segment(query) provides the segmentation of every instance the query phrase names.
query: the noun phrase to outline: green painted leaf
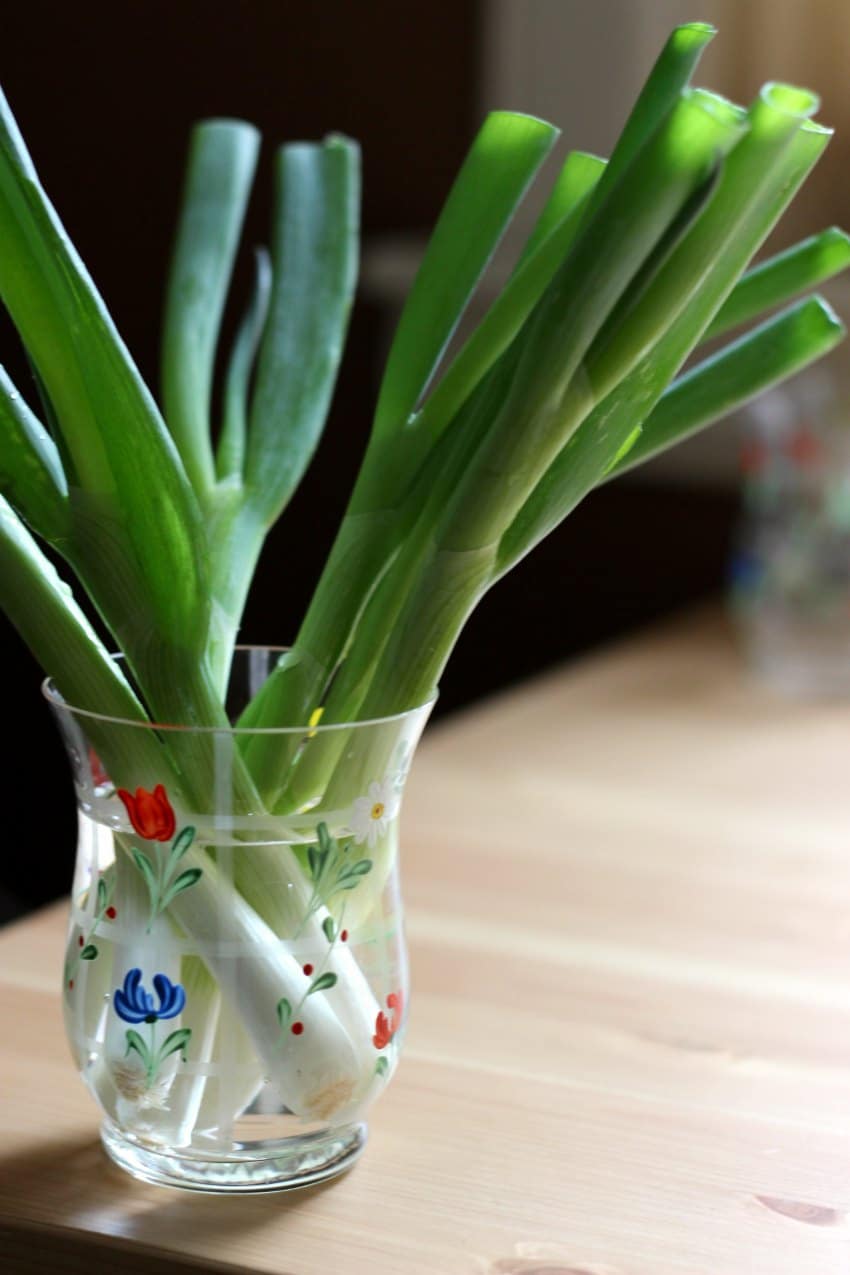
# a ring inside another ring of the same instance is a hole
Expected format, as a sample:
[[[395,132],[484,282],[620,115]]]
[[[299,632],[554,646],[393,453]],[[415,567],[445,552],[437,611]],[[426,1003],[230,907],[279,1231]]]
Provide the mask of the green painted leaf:
[[[287,998],[283,997],[278,1002],[276,1008],[276,1013],[280,1025],[283,1029],[289,1024],[292,1014],[292,1006]]]
[[[183,1061],[185,1061],[185,1049],[192,1035],[191,1028],[180,1028],[169,1035],[157,1051],[157,1068],[168,1056],[179,1052],[184,1054]]]
[[[372,860],[368,859],[361,859],[354,863],[346,866],[341,875],[345,877],[361,877],[366,875],[371,871],[373,864]]]
[[[326,916],[322,923],[322,929],[329,943],[334,941],[336,934],[336,924],[332,916]]]
[[[99,951],[96,945],[90,943],[84,946],[80,954],[80,960],[90,961],[96,959],[99,953]]]
[[[159,897],[159,887],[155,870],[151,861],[146,854],[134,846],[131,850],[133,859],[138,869],[146,881],[152,902],[154,906]]]
[[[311,995],[320,991],[327,990],[335,986],[338,980],[336,974],[329,972],[325,972],[312,981],[306,995]]]
[[[102,876],[98,878],[97,887],[97,908],[98,912],[104,911],[107,905],[108,899],[108,887],[105,878]]]
[[[195,827],[188,825],[183,828],[175,839],[172,846],[169,857],[169,869],[173,868],[191,847],[195,834]]]
[[[127,1046],[125,1052],[126,1057],[131,1051],[135,1051],[139,1056],[147,1069],[151,1061],[150,1051],[146,1042],[139,1033],[132,1029],[128,1029],[126,1033]]]
[[[308,862],[312,879],[318,884],[325,871],[330,857],[339,852],[337,844],[328,831],[326,824],[322,823],[317,827],[318,846],[309,846],[307,852]]]
[[[180,874],[167,890],[161,901],[160,910],[166,907],[173,900],[176,895],[194,885],[203,876],[202,868],[191,868]]]
[[[375,1074],[380,1077],[385,1077],[389,1070],[389,1061],[385,1056],[381,1056],[376,1060],[375,1067]]]

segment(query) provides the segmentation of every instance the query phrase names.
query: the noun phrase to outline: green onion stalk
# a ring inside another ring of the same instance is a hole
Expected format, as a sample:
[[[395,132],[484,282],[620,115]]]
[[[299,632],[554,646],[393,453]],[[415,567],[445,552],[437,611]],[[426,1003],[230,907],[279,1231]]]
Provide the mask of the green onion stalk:
[[[259,134],[247,122],[213,119],[195,127],[164,308],[161,396],[146,385],[44,191],[5,100],[0,103],[0,292],[32,365],[36,394],[29,402],[0,369],[0,593],[12,621],[67,703],[100,716],[91,718],[91,739],[116,785],[151,789],[162,783],[185,810],[206,810],[215,782],[218,748],[227,736],[234,816],[273,827],[319,806],[343,809],[387,765],[380,736],[356,730],[356,723],[406,712],[431,699],[469,612],[587,493],[746,403],[754,395],[825,355],[845,333],[828,304],[806,291],[850,264],[850,239],[829,227],[777,256],[749,264],[829,142],[815,94],[786,84],[767,84],[748,108],[689,83],[713,29],[695,22],[671,33],[608,161],[578,151],[568,155],[509,277],[470,336],[455,350],[453,334],[526,192],[557,140],[557,128],[521,113],[494,112],[485,119],[443,207],[397,327],[348,508],[294,643],[232,726],[224,704],[239,624],[266,533],[287,507],[319,443],[341,358],[358,269],[359,150],[347,137],[281,146],[277,153],[270,244],[255,249],[253,291],[229,351],[221,351],[222,321],[259,153]],[[327,1115],[327,1092],[363,1092],[372,1083],[371,1035],[378,1005],[355,959],[337,944],[331,995],[312,997],[309,1067],[276,1048],[276,1024],[269,1024],[268,1003],[294,1004],[302,981],[299,966],[278,940],[291,938],[306,913],[307,938],[330,933],[337,922],[326,904],[313,905],[325,827],[305,830],[300,845],[251,845],[250,854],[228,854],[211,829],[181,850],[182,887],[148,931],[139,890],[141,842],[127,828],[113,875],[137,898],[139,944],[160,931],[191,936],[203,956],[183,959],[183,981],[192,980],[193,1048],[209,1053],[223,1031],[243,1054],[257,1052],[257,1077],[247,1076],[234,1110],[249,1101],[264,1072],[272,1076],[291,1111]],[[185,1088],[172,1116],[184,1128],[219,1100],[198,1080]],[[376,900],[390,869],[394,847],[390,836],[377,849],[357,906]],[[52,561],[59,560],[86,597],[109,642],[103,643]],[[206,728],[204,731],[111,730],[102,718]],[[237,977],[217,953],[223,940],[245,952]],[[318,1104],[310,1075],[351,1083],[324,1087]],[[175,1055],[163,1064],[161,1086],[177,1074]],[[221,411],[214,411],[213,385],[219,369]],[[351,730],[309,730],[319,719]],[[284,870],[293,887],[269,890]],[[715,343],[734,329],[743,330],[724,346]]]

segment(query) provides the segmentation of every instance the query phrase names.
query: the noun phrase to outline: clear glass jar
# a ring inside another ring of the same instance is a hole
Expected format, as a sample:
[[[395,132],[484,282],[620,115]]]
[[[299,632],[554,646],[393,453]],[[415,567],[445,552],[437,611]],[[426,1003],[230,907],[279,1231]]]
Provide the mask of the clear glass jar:
[[[787,693],[814,695],[850,694],[850,429],[850,366],[836,356],[761,399],[749,410],[742,452],[743,507],[731,569],[731,603],[752,664],[768,682]]]
[[[365,1113],[393,1074],[404,1032],[409,985],[398,871],[398,820],[404,784],[430,705],[393,717],[352,725],[312,724],[289,730],[199,730],[115,720],[73,708],[48,683],[44,685],[71,759],[78,805],[79,833],[63,979],[63,998],[68,1037],[82,1076],[105,1115],[101,1133],[108,1153],[124,1168],[147,1181],[211,1191],[278,1190],[319,1181],[349,1167],[365,1145]],[[237,652],[234,678],[252,692],[260,686],[279,652],[253,648]],[[290,776],[286,794],[269,811],[255,791],[245,759]]]

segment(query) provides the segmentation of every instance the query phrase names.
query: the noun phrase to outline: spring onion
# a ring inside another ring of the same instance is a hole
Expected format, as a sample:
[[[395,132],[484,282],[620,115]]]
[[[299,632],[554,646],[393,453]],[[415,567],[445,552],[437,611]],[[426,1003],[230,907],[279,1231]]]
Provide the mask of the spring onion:
[[[294,816],[322,798],[343,807],[382,764],[343,732],[308,733],[314,721],[345,724],[409,710],[430,698],[466,618],[485,592],[596,487],[694,432],[826,353],[843,337],[843,325],[818,296],[803,297],[774,317],[766,314],[850,265],[850,238],[833,227],[752,268],[749,263],[828,143],[830,132],[814,122],[816,95],[793,86],[769,83],[746,109],[689,82],[712,28],[695,22],[673,31],[608,161],[577,151],[568,156],[502,290],[458,349],[450,343],[511,219],[556,143],[557,128],[525,115],[496,111],[486,119],[446,200],[399,322],[377,400],[372,431],[338,534],[294,643],[242,713],[234,766],[234,811],[270,820]],[[5,99],[0,100],[0,293],[33,367],[41,405],[27,402],[0,368],[0,591],[4,608],[68,704],[131,721],[228,728],[224,697],[245,601],[266,534],[288,505],[320,439],[340,362],[355,287],[359,190],[359,149],[342,136],[281,146],[275,158],[274,214],[269,246],[256,249],[253,293],[230,350],[221,352],[222,321],[258,156],[259,138],[251,124],[223,119],[204,122],[194,130],[163,318],[161,399],[146,385],[43,189]],[[303,975],[281,944],[305,910],[310,934],[333,933],[334,916],[317,902],[305,865],[331,850],[321,827],[284,855],[294,887],[284,899],[268,889],[272,850],[259,844],[227,873],[213,831],[180,849],[184,889],[146,923],[153,940],[178,926],[205,954],[182,961],[193,1002],[157,1082],[170,1087],[187,1031],[203,1056],[225,1035],[242,1058],[252,1046],[294,1112],[327,1115],[312,1082],[332,1057],[355,1088],[372,1064],[367,1045],[377,1003],[355,959],[338,945],[323,979],[329,994],[309,1001],[309,1068],[278,1051],[266,1007],[276,1001],[285,1023]],[[189,810],[201,810],[214,781],[215,751],[180,732],[112,733],[93,724],[94,741],[117,784],[167,783]],[[112,660],[42,546],[57,554],[96,610],[124,662]],[[199,1079],[186,1087],[171,1116],[184,1130],[220,1102]],[[113,873],[139,892],[140,853],[129,838]],[[754,328],[681,371],[701,342],[753,321]],[[237,975],[204,935],[223,932],[228,944],[247,952]],[[393,850],[377,851],[368,888],[377,898]],[[260,1078],[248,1067],[236,1105],[247,1103]],[[286,741],[251,728],[305,727]],[[222,361],[221,417],[211,388]],[[151,1069],[148,1044],[126,1034]],[[164,986],[182,976],[172,959]]]

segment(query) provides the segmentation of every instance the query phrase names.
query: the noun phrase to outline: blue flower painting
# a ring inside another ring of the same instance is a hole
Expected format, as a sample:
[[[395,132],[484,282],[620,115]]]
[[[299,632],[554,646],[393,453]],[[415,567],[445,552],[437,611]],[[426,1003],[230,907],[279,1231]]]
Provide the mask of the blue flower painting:
[[[135,966],[127,972],[122,988],[115,991],[113,1004],[117,1013],[127,1023],[154,1023],[159,1020],[173,1018],[180,1014],[186,1003],[185,989],[179,984],[173,984],[166,975],[159,973],[153,976],[153,986],[160,1004],[155,1007],[153,995],[145,990],[141,982],[142,970]]]
[[[117,1015],[125,1022],[135,1024],[148,1023],[150,1040],[146,1040],[132,1027],[126,1031],[126,1055],[136,1053],[144,1068],[145,1084],[148,1089],[154,1084],[165,1058],[177,1053],[186,1061],[185,1051],[192,1036],[191,1028],[184,1027],[170,1033],[162,1043],[157,1046],[156,1025],[159,1021],[174,1018],[182,1012],[186,1005],[186,994],[182,985],[173,983],[163,972],[155,974],[152,981],[158,1004],[142,983],[142,969],[134,967],[127,972],[122,987],[114,991],[113,1004]]]

